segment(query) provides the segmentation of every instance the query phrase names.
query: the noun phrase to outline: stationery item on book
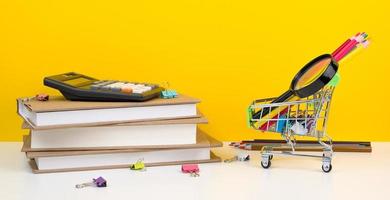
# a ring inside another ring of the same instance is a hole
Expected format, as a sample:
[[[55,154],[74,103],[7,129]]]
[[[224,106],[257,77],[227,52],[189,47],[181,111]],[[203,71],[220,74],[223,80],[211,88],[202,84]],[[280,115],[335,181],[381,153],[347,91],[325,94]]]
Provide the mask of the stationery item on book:
[[[53,128],[43,128],[31,129],[30,133],[31,139],[31,148],[36,149],[63,149],[61,150],[74,148],[87,149],[120,148],[139,147],[148,146],[146,147],[167,145],[196,144],[197,124],[202,124],[207,123],[207,119],[203,117],[199,117],[197,118],[177,119],[128,123],[112,125],[81,127],[67,127],[63,128],[59,127]],[[26,125],[24,126],[27,128],[30,126]]]
[[[82,188],[90,186],[101,187],[107,187],[107,182],[103,177],[99,177],[97,178],[92,180],[92,182],[83,183],[81,184],[77,184],[75,187],[79,189]]]
[[[200,102],[198,99],[182,95],[180,95],[176,98],[170,99],[162,99],[158,98],[144,102],[96,102],[70,101],[63,98],[65,97],[53,97],[48,101],[42,102],[35,99],[23,98],[18,98],[18,114],[34,127],[52,127],[66,125],[70,126],[87,125],[97,125],[121,123],[136,121],[159,120],[168,119],[189,118],[198,116],[196,104]]]
[[[177,96],[177,92],[174,90],[165,90],[161,92],[161,98],[165,99],[176,98]]]
[[[198,164],[183,164],[181,167],[181,171],[184,173],[189,173],[191,177],[198,177],[200,176],[199,171],[200,171],[199,168]]]
[[[44,78],[44,85],[57,89],[69,100],[86,101],[145,101],[159,96],[162,89],[159,85],[155,84],[112,80],[101,80],[73,72],[72,72],[50,76]]]
[[[170,85],[169,82],[166,82],[166,86],[165,88],[161,93],[160,97],[166,99],[172,98],[176,98],[178,95],[176,91],[172,89],[170,89]]]

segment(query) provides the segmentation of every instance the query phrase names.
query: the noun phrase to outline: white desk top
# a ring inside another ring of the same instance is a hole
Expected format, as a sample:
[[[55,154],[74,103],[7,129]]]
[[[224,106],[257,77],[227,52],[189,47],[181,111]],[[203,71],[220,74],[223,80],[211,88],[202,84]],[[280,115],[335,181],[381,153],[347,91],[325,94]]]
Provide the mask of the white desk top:
[[[258,152],[251,152],[252,160],[249,162],[219,163],[200,165],[201,177],[194,178],[180,172],[180,166],[172,166],[148,168],[147,172],[136,172],[125,169],[48,174],[32,174],[24,154],[20,152],[21,143],[13,143],[1,142],[0,147],[0,199],[9,200],[17,199],[40,200],[55,200],[67,199],[72,200],[83,199],[103,200],[135,199],[139,200],[146,199],[244,199],[309,199],[313,200],[330,199],[390,199],[389,187],[390,177],[390,143],[373,143],[373,153],[335,153],[333,160],[333,170],[328,174],[322,172],[320,159],[306,157],[284,157],[274,156],[271,169],[262,169],[259,161],[260,157]],[[73,188],[75,184],[85,182],[101,175],[108,180],[108,188],[87,188],[79,189]],[[215,151],[226,159],[226,155],[230,155],[237,150],[227,147]]]

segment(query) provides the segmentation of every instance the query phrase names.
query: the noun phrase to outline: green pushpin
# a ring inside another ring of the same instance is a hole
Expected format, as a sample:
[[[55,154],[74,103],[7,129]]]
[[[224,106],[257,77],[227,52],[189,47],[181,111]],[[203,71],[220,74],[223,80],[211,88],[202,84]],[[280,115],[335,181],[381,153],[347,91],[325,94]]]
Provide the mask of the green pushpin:
[[[341,77],[338,72],[337,72],[331,80],[331,81],[326,85],[335,87],[339,84]]]
[[[251,123],[252,125],[251,121],[253,113],[251,106],[250,105],[247,109],[247,125],[250,129],[251,127]]]

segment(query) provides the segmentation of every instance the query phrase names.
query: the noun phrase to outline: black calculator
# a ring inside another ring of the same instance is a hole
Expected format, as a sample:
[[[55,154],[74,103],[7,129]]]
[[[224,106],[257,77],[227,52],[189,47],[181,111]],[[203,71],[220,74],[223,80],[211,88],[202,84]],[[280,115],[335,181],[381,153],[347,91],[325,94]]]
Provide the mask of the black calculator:
[[[159,96],[163,88],[156,84],[123,81],[109,80],[100,80],[81,74],[71,72],[47,77],[44,78],[44,85],[54,88],[60,91],[67,100],[88,101],[145,101]]]

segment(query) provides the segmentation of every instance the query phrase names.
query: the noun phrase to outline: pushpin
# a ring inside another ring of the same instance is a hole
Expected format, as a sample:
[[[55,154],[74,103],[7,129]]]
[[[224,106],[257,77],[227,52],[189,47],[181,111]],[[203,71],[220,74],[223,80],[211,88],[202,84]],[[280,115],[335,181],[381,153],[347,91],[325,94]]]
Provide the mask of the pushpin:
[[[131,165],[130,164],[130,168],[131,170],[146,171],[146,169],[145,165],[143,161],[143,159],[139,159],[137,162]]]
[[[85,183],[79,184],[78,183],[75,187],[79,189],[82,188],[90,186],[101,187],[107,187],[107,182],[103,177],[99,177],[95,179],[94,178],[92,182]]]
[[[200,171],[198,165],[196,164],[186,164],[182,165],[181,169],[183,173],[189,173],[191,177],[198,177],[200,176],[199,171]]]

